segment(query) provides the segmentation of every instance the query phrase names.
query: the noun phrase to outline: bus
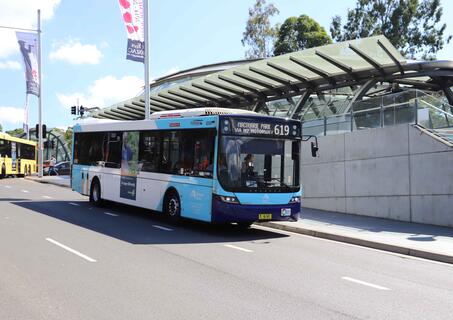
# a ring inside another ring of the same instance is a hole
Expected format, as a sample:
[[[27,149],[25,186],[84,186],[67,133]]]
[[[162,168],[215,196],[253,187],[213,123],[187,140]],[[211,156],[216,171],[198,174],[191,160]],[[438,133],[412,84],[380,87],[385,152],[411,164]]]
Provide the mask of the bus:
[[[87,196],[92,203],[99,205],[103,199],[149,209],[167,215],[172,222],[178,222],[182,217],[214,223],[235,223],[246,228],[256,221],[297,221],[301,206],[300,172],[301,126],[299,121],[266,116],[250,111],[220,108],[195,108],[178,111],[165,111],[152,113],[150,120],[127,121],[110,120],[105,122],[78,124],[74,126],[71,186],[73,190]]]
[[[9,175],[23,176],[35,173],[37,169],[36,152],[37,145],[36,142],[11,136],[5,133],[0,133],[0,178],[4,178]]]

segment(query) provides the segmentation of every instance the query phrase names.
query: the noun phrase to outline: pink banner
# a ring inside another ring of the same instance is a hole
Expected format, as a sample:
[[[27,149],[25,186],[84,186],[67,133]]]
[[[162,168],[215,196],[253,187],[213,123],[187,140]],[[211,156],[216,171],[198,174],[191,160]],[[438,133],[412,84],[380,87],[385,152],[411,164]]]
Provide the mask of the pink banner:
[[[143,0],[119,0],[119,4],[122,16],[122,18],[126,28],[128,39],[126,60],[127,59],[135,61],[144,62],[145,49],[144,40],[144,19],[143,14],[144,10],[143,5]]]

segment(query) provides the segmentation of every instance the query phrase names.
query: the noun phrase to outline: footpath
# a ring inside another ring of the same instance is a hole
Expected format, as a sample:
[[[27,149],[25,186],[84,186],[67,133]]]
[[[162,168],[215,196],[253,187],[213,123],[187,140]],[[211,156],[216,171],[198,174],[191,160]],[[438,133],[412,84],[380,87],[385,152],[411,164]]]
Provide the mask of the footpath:
[[[270,227],[316,237],[353,244],[396,253],[453,264],[453,228],[397,221],[393,220],[324,211],[306,208],[302,208],[301,218],[296,222],[268,222],[260,224]]]
[[[264,222],[258,224],[273,228],[293,232],[316,237],[353,244],[396,253],[453,264],[453,228],[413,223],[370,217],[331,212],[306,208],[302,208],[301,218],[296,222]],[[70,180],[68,176],[46,176],[41,179],[35,176],[29,176],[28,179],[43,183],[48,183],[70,188]]]

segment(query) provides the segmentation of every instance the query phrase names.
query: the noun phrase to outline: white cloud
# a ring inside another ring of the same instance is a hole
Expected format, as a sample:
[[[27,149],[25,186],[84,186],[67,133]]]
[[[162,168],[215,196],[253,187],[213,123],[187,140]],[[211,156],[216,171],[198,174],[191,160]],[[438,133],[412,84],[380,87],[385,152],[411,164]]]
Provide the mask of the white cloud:
[[[37,29],[37,10],[41,8],[41,20],[50,20],[53,16],[55,11],[61,0],[0,0],[0,19],[2,26],[31,29]],[[0,47],[0,57],[6,57],[12,54],[19,52],[18,46],[14,30],[0,29],[0,43],[2,44]]]
[[[19,70],[21,69],[21,64],[19,62],[15,61],[7,60],[9,61],[3,61],[5,62],[0,61],[0,69],[4,69]]]
[[[105,77],[104,77],[97,80],[89,87],[85,93],[80,92],[68,93],[58,93],[56,94],[59,101],[63,107],[68,108],[77,104],[77,100],[79,100],[79,104],[85,107],[104,107],[134,97],[143,87],[144,83],[142,79],[134,76],[128,76],[118,79],[110,75]]]
[[[98,64],[103,55],[96,45],[88,44],[83,44],[76,40],[70,40],[69,42],[64,44],[60,46],[50,53],[49,57],[53,60],[60,60],[68,62],[75,65],[84,64]]]
[[[25,109],[16,107],[0,106],[0,123],[2,124],[6,123],[15,124],[19,124],[23,123],[24,117],[24,110]]]

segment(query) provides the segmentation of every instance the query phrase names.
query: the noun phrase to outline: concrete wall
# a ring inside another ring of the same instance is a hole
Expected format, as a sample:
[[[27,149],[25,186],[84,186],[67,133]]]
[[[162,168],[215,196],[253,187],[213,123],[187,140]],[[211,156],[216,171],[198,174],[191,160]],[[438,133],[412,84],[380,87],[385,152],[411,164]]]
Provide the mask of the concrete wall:
[[[318,158],[311,158],[310,143],[303,143],[302,152],[302,183],[304,192],[303,207],[414,222],[447,226],[453,227],[453,149],[428,135],[411,125],[400,125],[384,128],[380,128],[322,137],[318,138],[320,150]]]

